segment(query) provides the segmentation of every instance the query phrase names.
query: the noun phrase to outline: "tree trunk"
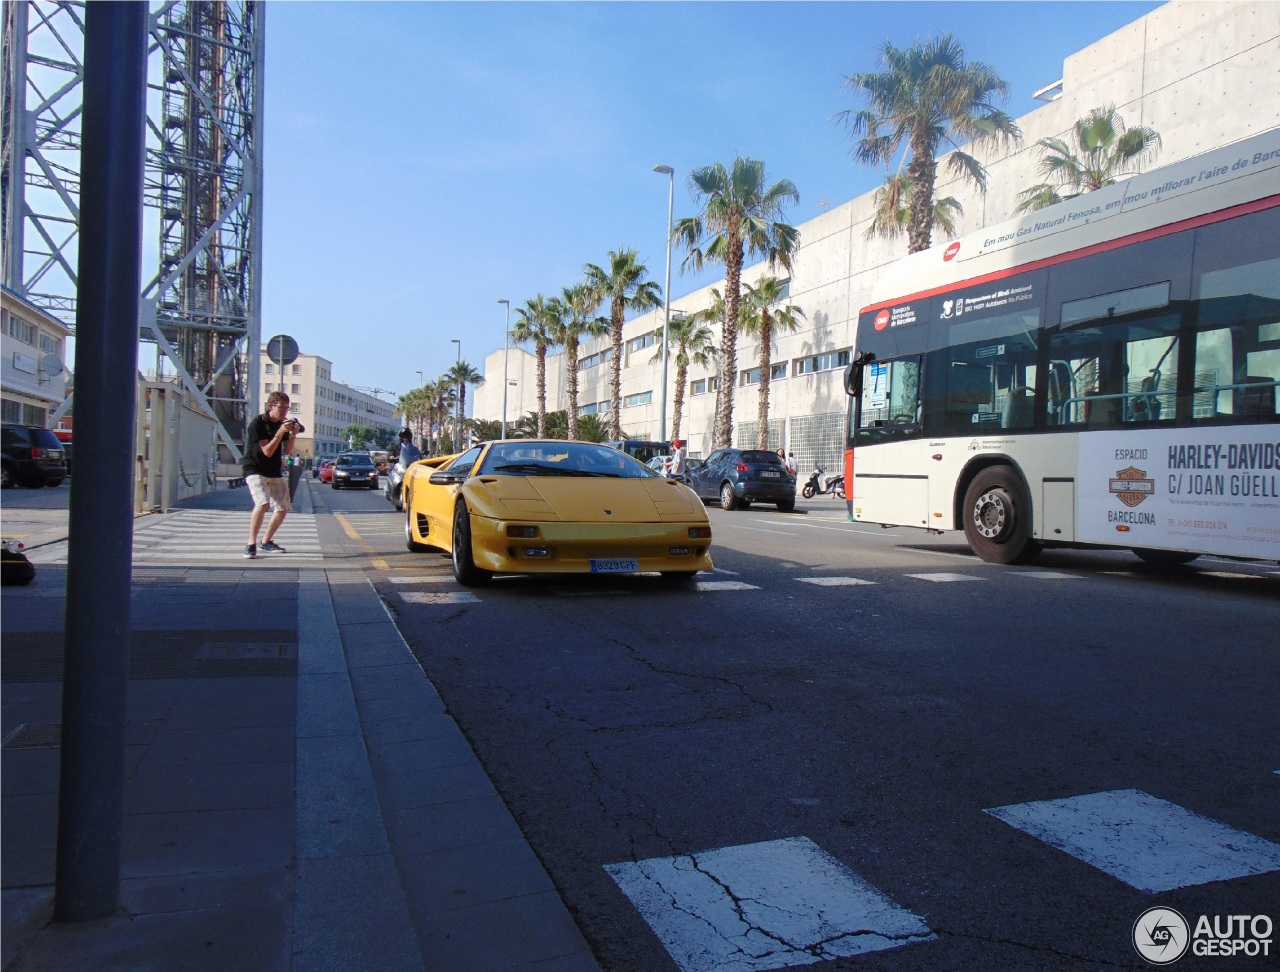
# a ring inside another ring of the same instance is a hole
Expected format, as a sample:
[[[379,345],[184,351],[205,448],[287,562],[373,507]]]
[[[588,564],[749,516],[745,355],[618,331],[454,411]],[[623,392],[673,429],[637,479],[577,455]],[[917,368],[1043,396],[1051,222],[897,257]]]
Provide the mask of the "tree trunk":
[[[679,438],[681,425],[685,383],[687,376],[687,367],[681,363],[678,356],[675,378],[675,392],[673,408],[671,439],[675,440]]]
[[[565,342],[565,360],[567,387],[569,400],[567,414],[567,438],[575,441],[578,437],[578,342],[575,337]]]
[[[537,401],[538,405],[537,420],[537,434],[539,438],[544,438],[546,433],[546,363],[547,347],[546,343],[538,342],[537,347]]]
[[[936,172],[936,163],[926,150],[914,145],[912,149],[913,157],[907,168],[908,176],[912,185],[912,196],[909,228],[909,254],[928,249],[931,243]]]
[[[740,278],[743,259],[743,245],[736,227],[730,230],[727,251],[726,269],[725,318],[722,336],[719,391],[720,395],[717,411],[717,447],[723,448],[732,447],[733,414],[736,373],[736,348],[740,294]]]
[[[611,397],[610,438],[619,441],[622,437],[620,413],[621,409],[621,380],[624,310],[621,297],[614,297],[611,306],[612,357],[611,366]]]
[[[761,330],[760,373],[758,408],[758,419],[759,427],[757,439],[757,448],[761,450],[769,449],[768,434],[769,396],[771,361],[771,322],[767,309],[762,311]]]

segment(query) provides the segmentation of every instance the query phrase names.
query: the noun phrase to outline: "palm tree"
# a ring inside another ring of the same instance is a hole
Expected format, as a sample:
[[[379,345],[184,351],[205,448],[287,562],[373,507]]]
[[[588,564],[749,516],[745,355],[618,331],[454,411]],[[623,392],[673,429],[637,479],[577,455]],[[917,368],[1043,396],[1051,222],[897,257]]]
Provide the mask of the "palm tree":
[[[912,187],[908,232],[910,253],[927,249],[931,243],[938,151],[948,145],[958,146],[949,154],[948,166],[952,174],[969,180],[983,193],[987,184],[986,170],[975,157],[959,150],[957,140],[966,140],[975,147],[1017,144],[1022,134],[1012,117],[994,105],[994,100],[1007,101],[1009,86],[986,63],[965,61],[963,47],[949,33],[927,43],[918,41],[903,51],[886,41],[881,50],[882,72],[848,75],[843,86],[867,97],[868,107],[855,112],[844,111],[836,117],[847,124],[855,140],[854,157],[862,163],[887,165],[904,147],[911,157],[905,168]]]
[[[475,442],[495,441],[501,438],[502,430],[502,423],[497,420],[472,419],[467,422]]]
[[[789,270],[799,239],[798,230],[780,219],[785,202],[798,203],[798,192],[790,180],[782,180],[766,188],[764,162],[737,156],[730,171],[719,163],[693,170],[689,178],[690,191],[703,209],[697,216],[682,218],[673,229],[673,238],[689,250],[681,268],[701,269],[705,261],[722,264],[726,268],[725,311],[720,351],[720,394],[717,405],[715,447],[731,446],[741,269],[746,255],[766,257],[771,269],[779,265]]]
[[[1137,172],[1141,163],[1154,157],[1161,146],[1161,138],[1158,132],[1147,126],[1128,128],[1113,104],[1103,108],[1095,108],[1087,116],[1076,121],[1071,132],[1071,144],[1057,137],[1042,138],[1036,143],[1041,152],[1040,171],[1048,181],[1021,191],[1015,212],[1022,213],[1038,210],[1062,201],[1066,198],[1100,189]]]
[[[465,416],[466,384],[471,384],[475,385],[482,384],[485,379],[483,375],[467,362],[459,360],[445,372],[445,376],[453,386],[457,388],[458,396],[457,422],[455,424],[455,434],[454,441],[455,447],[460,447],[463,441],[463,435],[464,429],[462,423]]]
[[[423,432],[429,416],[430,404],[430,399],[423,386],[412,390],[399,397],[397,403],[397,411],[403,419],[406,427],[414,428],[419,442],[423,441]]]
[[[513,340],[518,344],[533,342],[536,350],[537,370],[536,386],[537,400],[537,437],[544,437],[546,426],[546,358],[548,349],[555,347],[557,343],[552,336],[548,302],[540,292],[536,297],[525,301],[525,306],[516,309],[517,320],[512,330]]]
[[[608,319],[592,316],[600,302],[592,289],[585,282],[563,289],[561,296],[548,301],[550,332],[556,342],[565,348],[565,369],[568,398],[568,438],[575,439],[578,433],[578,347],[583,338],[601,336],[609,331]]]
[[[912,184],[905,171],[900,171],[887,179],[885,185],[876,190],[873,199],[874,210],[872,220],[864,234],[864,238],[869,240],[877,236],[894,239],[908,228],[911,216]],[[934,200],[933,222],[934,228],[940,228],[949,239],[956,236],[956,219],[963,214],[963,207],[954,196]]]
[[[612,341],[610,426],[613,440],[621,439],[621,380],[623,329],[626,310],[642,311],[661,306],[661,289],[656,282],[644,280],[648,274],[646,266],[639,262],[637,249],[609,251],[607,270],[590,263],[585,266],[586,283],[597,295],[600,302],[609,304]]]
[[[673,317],[668,326],[668,340],[675,348],[674,360],[676,365],[675,384],[671,438],[675,440],[680,438],[680,433],[688,367],[691,362],[708,367],[715,355],[714,336],[706,321],[711,320],[719,321],[721,317],[708,318],[706,310],[678,317]],[[665,350],[660,346],[652,361],[661,361]],[[722,311],[723,299],[714,288],[711,293],[716,297]]]
[[[759,279],[755,287],[748,287],[747,300],[751,312],[744,317],[744,332],[758,334],[761,342],[759,365],[760,373],[759,388],[757,449],[769,448],[768,435],[769,391],[771,377],[771,347],[774,330],[792,333],[798,329],[798,319],[806,315],[797,305],[781,304],[786,295],[785,283],[772,276],[766,276]]]

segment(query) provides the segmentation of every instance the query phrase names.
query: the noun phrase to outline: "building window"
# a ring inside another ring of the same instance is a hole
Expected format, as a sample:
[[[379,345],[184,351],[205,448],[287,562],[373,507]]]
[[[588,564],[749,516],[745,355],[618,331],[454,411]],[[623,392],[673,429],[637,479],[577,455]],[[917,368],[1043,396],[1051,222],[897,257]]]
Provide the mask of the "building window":
[[[37,330],[35,326],[20,318],[10,315],[7,329],[10,336],[30,345],[35,345],[37,340]]]
[[[21,405],[18,401],[4,400],[0,404],[0,414],[4,423],[19,423],[21,420]]]
[[[652,399],[652,391],[648,391],[631,395],[624,397],[624,406],[627,407],[651,403]]]
[[[61,355],[62,349],[62,344],[61,340],[52,336],[42,332],[39,336],[39,347],[43,352]]]
[[[629,340],[626,345],[628,352],[635,352],[656,344],[658,340],[658,331],[652,331]]]
[[[760,380],[760,368],[755,368],[740,372],[740,385],[743,386],[758,384]]]
[[[787,364],[785,363],[771,365],[770,375],[772,380],[786,379],[787,374]]]
[[[706,393],[707,389],[707,379],[699,379],[699,380],[692,382],[690,386],[690,392],[691,396],[698,396]]]
[[[291,386],[291,394],[299,394],[301,391],[301,385],[294,382]]]
[[[297,376],[301,375],[301,365],[296,363],[292,365],[292,375]]]
[[[830,352],[818,355],[796,359],[794,363],[794,374],[798,375],[833,370],[845,367],[850,363],[850,349],[845,349],[840,351]]]
[[[598,406],[597,403],[591,403],[581,407],[580,411],[580,415],[589,415],[596,414],[598,410]]]
[[[274,365],[269,363],[265,365],[265,374],[274,374]]]

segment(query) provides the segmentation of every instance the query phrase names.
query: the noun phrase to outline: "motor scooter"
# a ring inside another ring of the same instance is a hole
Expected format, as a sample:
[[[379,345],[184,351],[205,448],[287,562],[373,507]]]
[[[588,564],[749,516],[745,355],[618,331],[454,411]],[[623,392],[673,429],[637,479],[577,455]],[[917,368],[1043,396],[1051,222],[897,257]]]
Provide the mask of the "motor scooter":
[[[396,460],[387,473],[384,493],[388,501],[392,503],[397,511],[403,511],[403,493],[402,486],[409,466],[414,462],[422,458],[421,453],[412,443],[404,443],[400,447]]]
[[[820,466],[815,466],[814,471],[801,490],[802,494],[806,499],[818,495],[833,493],[839,498],[845,498],[845,486],[843,474],[827,478],[824,486],[821,481],[821,477],[826,473]]]

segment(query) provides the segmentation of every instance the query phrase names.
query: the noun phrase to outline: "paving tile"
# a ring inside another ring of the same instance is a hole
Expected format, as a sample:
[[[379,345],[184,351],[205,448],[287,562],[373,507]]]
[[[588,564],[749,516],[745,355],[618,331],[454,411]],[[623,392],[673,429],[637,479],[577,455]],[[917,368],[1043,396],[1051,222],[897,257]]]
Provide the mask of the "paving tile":
[[[376,774],[401,775],[441,767],[464,765],[477,761],[474,753],[466,739],[449,716],[437,716],[432,719],[434,731],[422,738],[395,742],[366,740],[371,764]]]
[[[407,775],[399,771],[392,775],[379,777],[379,794],[384,812],[410,808],[482,798],[495,795],[496,791],[477,761],[472,760],[464,764],[425,768],[418,774]]]
[[[426,680],[421,667],[410,660],[393,665],[351,667],[350,676],[354,695],[357,700],[381,698],[396,698],[410,694],[417,684]],[[403,655],[409,659],[407,652]]]
[[[408,891],[411,911],[428,916],[447,911],[500,901],[554,889],[545,871],[521,834],[517,838],[400,857],[400,870]]]
[[[146,756],[148,764],[155,766],[174,766],[200,764],[238,763],[292,761],[295,757],[295,730],[287,725],[249,728],[213,728],[190,730],[162,731],[157,735]]]
[[[259,870],[270,867],[288,868],[293,863],[294,810],[292,806],[264,809],[226,810],[172,813],[126,814],[123,819],[121,865],[122,877],[147,877],[242,870]]]
[[[365,857],[310,858],[298,862],[297,900],[291,969],[296,972],[348,972],[370,968],[370,956],[378,956],[378,968],[407,972],[424,968],[404,901],[394,859],[388,854]]]
[[[428,968],[460,972],[486,972],[573,955],[590,955],[589,950],[554,890],[493,903],[439,913],[420,920],[417,927],[424,960]]]
[[[152,765],[145,759],[126,784],[124,805],[126,813],[160,813],[281,807],[293,808],[294,780],[294,762],[184,765]]]
[[[397,855],[414,855],[502,840],[523,839],[521,831],[501,798],[495,795],[491,797],[389,811],[384,814],[389,840]]]

